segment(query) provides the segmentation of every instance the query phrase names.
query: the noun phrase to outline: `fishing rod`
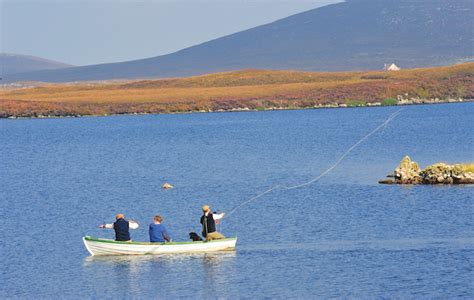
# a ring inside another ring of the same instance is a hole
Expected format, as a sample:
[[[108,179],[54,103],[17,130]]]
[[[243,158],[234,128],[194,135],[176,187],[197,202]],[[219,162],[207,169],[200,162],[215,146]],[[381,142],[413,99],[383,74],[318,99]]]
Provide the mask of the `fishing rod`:
[[[329,173],[339,165],[344,159],[348,155],[356,148],[365,141],[381,129],[385,129],[391,121],[392,121],[400,114],[403,109],[400,109],[393,113],[381,124],[358,141],[349,148],[335,163],[322,173],[316,177],[306,182],[299,184],[291,186],[277,185],[243,202],[235,207],[228,213],[226,213],[226,218],[227,218],[239,209],[249,203],[256,200],[265,195],[273,191],[278,189],[285,190],[291,190],[301,188],[311,184],[317,181]]]

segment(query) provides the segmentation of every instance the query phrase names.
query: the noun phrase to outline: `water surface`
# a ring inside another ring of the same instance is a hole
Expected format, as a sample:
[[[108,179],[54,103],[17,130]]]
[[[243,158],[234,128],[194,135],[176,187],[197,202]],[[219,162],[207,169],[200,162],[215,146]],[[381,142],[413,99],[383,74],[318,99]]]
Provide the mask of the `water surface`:
[[[97,229],[98,224],[113,221],[114,214],[121,212],[139,222],[141,227],[131,233],[134,240],[147,240],[147,226],[154,214],[161,214],[174,240],[185,240],[189,231],[199,231],[200,205],[209,204],[216,210],[228,211],[255,195],[276,185],[292,185],[310,180],[329,168],[348,148],[381,123],[398,107],[376,108],[136,116],[31,120],[0,120],[1,242],[0,297],[124,298],[163,298],[188,297],[192,298],[349,297],[472,298],[474,294],[473,275],[474,251],[473,188],[468,186],[389,186],[376,184],[407,154],[424,166],[438,161],[453,162],[474,161],[474,103],[406,107],[395,121],[357,148],[333,171],[314,184],[292,191],[276,190],[238,210],[219,226],[225,235],[239,237],[237,251],[209,254],[133,257],[90,257],[82,244],[81,236],[88,235],[112,238],[114,232]],[[165,182],[171,182],[176,188],[165,192],[159,187]]]

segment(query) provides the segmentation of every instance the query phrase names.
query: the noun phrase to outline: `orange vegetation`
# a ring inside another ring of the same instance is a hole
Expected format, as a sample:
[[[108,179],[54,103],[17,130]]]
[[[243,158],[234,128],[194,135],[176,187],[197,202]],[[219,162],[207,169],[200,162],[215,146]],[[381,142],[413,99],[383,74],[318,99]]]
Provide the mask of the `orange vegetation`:
[[[437,98],[442,99],[453,98],[474,99],[474,63],[465,63],[454,66],[404,70],[397,72],[347,72],[331,73],[284,71],[246,70],[205,75],[186,78],[124,81],[42,84],[29,88],[4,88],[0,90],[0,117],[70,116],[75,115],[95,115],[133,113],[160,113],[239,109],[296,108],[312,107],[323,104],[342,104],[383,102],[401,95],[407,98],[417,97],[426,99]]]

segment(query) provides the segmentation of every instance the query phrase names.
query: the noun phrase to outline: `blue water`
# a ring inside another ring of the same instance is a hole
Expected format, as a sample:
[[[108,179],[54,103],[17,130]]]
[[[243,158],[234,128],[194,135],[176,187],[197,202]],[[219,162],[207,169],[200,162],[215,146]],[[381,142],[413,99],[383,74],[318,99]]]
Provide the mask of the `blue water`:
[[[277,184],[297,184],[315,177],[328,168],[353,144],[381,123],[398,108],[323,109],[318,110],[135,116],[23,120],[0,120],[0,212],[1,240],[0,297],[123,298],[254,298],[273,297],[312,298],[317,297],[474,298],[474,292],[474,207],[472,186],[392,186],[376,184],[407,154],[424,166],[438,161],[455,162],[474,161],[474,103],[442,105],[407,106],[395,121],[357,148],[333,171],[316,183],[297,190],[287,191],[276,190],[244,206],[222,222],[220,229],[227,236],[239,236],[237,251],[211,254],[131,257],[90,257],[82,244],[82,235],[113,238],[113,231],[97,229],[98,224],[113,221],[114,214],[121,212],[140,223],[140,228],[131,232],[133,240],[146,240],[148,224],[155,214],[161,214],[173,240],[186,240],[189,231],[199,231],[200,206],[208,204],[217,211],[229,211],[247,199]],[[171,182],[176,189],[165,191],[160,188],[164,182]]]

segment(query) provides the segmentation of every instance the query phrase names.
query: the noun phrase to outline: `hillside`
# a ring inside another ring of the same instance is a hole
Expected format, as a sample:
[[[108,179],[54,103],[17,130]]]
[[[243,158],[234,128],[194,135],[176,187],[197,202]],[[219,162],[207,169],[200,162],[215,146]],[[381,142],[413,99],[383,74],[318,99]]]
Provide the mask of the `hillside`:
[[[0,77],[4,77],[7,75],[19,73],[29,72],[43,70],[61,69],[63,68],[74,67],[71,65],[67,64],[42,58],[38,57],[18,54],[0,53]]]
[[[272,23],[220,38],[170,54],[146,59],[117,63],[36,72],[15,76],[9,76],[6,81],[32,80],[50,82],[62,82],[88,80],[126,79],[179,77],[252,68],[282,70],[327,71],[380,70],[385,63],[395,63],[403,68],[438,66],[452,64],[472,60],[474,53],[473,45],[474,41],[473,26],[473,0],[348,0],[347,2],[326,6],[288,17]]]
[[[397,72],[352,72],[328,73],[256,70],[248,70],[213,74],[187,78],[131,81],[125,82],[90,82],[78,84],[44,84],[31,88],[4,88],[0,90],[0,117],[76,116],[81,115],[97,115],[139,113],[163,113],[209,111],[249,110],[301,108],[336,107],[375,105],[389,105],[419,103],[429,103],[462,99],[469,100],[474,99],[474,63],[465,63],[455,66],[405,70]]]

